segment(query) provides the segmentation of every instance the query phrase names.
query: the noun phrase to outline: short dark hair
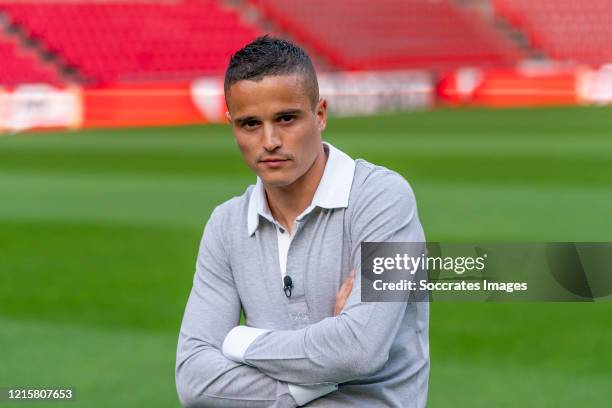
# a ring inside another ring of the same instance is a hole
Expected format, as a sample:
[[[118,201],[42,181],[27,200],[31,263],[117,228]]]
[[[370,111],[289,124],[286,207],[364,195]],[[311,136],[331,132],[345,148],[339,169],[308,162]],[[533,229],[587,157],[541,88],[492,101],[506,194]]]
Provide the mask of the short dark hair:
[[[265,35],[257,38],[235,53],[231,58],[225,73],[224,88],[226,103],[230,86],[239,81],[244,80],[258,81],[267,76],[299,74],[303,76],[305,89],[309,93],[314,108],[319,99],[319,91],[316,73],[310,58],[304,50],[290,41]]]

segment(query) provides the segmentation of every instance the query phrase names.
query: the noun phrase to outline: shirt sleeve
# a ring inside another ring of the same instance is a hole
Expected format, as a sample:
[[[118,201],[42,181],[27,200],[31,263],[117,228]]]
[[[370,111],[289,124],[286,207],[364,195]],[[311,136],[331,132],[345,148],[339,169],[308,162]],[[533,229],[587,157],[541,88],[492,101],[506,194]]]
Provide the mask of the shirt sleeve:
[[[269,330],[245,326],[235,326],[226,336],[222,346],[223,354],[231,360],[240,363],[247,364],[244,357],[246,350],[255,339],[261,335],[269,332]],[[313,400],[337,390],[338,384],[323,384],[301,385],[288,383],[289,392],[299,406],[302,406]]]
[[[231,361],[222,354],[221,347],[224,338],[231,329],[239,323],[241,305],[222,240],[219,209],[216,209],[205,228],[197,260],[193,286],[188,300],[179,335],[176,364],[176,383],[178,395],[182,405],[188,407],[293,407],[298,406],[291,394],[287,383],[272,378],[256,368]]]
[[[303,329],[291,331],[270,331],[260,334],[246,349],[242,358],[246,363],[279,380],[298,384],[341,383],[368,376],[380,370],[388,360],[389,352],[406,310],[406,302],[377,302],[361,303],[360,298],[361,274],[357,273],[354,285],[344,310],[339,316],[326,318]],[[352,260],[354,268],[360,269],[360,242],[425,242],[424,234],[417,214],[416,203],[412,190],[402,177],[392,172],[385,172],[363,182],[368,183],[365,189],[370,194],[364,195],[354,204],[351,216]]]

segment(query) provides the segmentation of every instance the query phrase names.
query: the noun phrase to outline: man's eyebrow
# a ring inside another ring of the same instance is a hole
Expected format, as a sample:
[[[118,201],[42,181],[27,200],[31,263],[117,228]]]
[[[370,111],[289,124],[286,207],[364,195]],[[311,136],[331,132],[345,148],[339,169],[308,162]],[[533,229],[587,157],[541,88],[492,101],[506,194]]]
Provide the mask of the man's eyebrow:
[[[276,118],[287,115],[299,115],[303,113],[303,110],[298,108],[294,108],[296,109],[288,109],[275,113],[274,116]],[[249,115],[248,116],[244,116],[234,119],[234,122],[238,124],[242,124],[252,120],[260,120],[257,116],[253,116]]]
[[[260,120],[255,116],[243,116],[235,119],[234,118],[234,122],[240,124],[245,123],[249,121],[256,120]]]
[[[297,115],[302,114],[303,110],[297,108],[295,109],[289,109],[285,110],[275,113],[274,117],[279,117],[287,115]]]

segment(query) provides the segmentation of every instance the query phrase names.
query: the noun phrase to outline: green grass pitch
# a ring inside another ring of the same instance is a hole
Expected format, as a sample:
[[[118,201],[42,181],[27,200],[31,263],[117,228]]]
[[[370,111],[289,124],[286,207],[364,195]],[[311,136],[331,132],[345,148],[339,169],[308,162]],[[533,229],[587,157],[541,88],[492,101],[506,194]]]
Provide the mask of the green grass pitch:
[[[55,407],[178,407],[173,374],[177,334],[193,274],[195,257],[203,225],[214,206],[242,191],[255,180],[241,160],[227,125],[172,128],[104,130],[0,137],[0,387],[75,387],[76,402],[51,404]],[[324,138],[352,155],[395,169],[407,178],[416,192],[421,219],[429,241],[612,241],[612,110],[603,108],[561,108],[532,110],[447,110],[367,118],[331,118]],[[429,400],[430,407],[600,407],[612,404],[612,303],[536,304],[495,304],[433,303],[431,313],[430,337],[432,361]]]

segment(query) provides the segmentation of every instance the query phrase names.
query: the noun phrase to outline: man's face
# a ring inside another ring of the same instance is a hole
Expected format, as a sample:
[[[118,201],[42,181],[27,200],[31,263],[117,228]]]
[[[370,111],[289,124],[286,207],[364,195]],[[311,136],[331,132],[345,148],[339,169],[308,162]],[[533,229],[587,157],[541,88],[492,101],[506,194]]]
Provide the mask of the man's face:
[[[242,80],[231,85],[228,92],[228,118],[231,123],[234,135],[246,163],[262,180],[266,186],[283,187],[292,184],[309,170],[321,150],[321,135],[326,123],[326,102],[322,98],[313,109],[310,93],[306,89],[301,75],[287,75],[267,76],[258,81]]]

